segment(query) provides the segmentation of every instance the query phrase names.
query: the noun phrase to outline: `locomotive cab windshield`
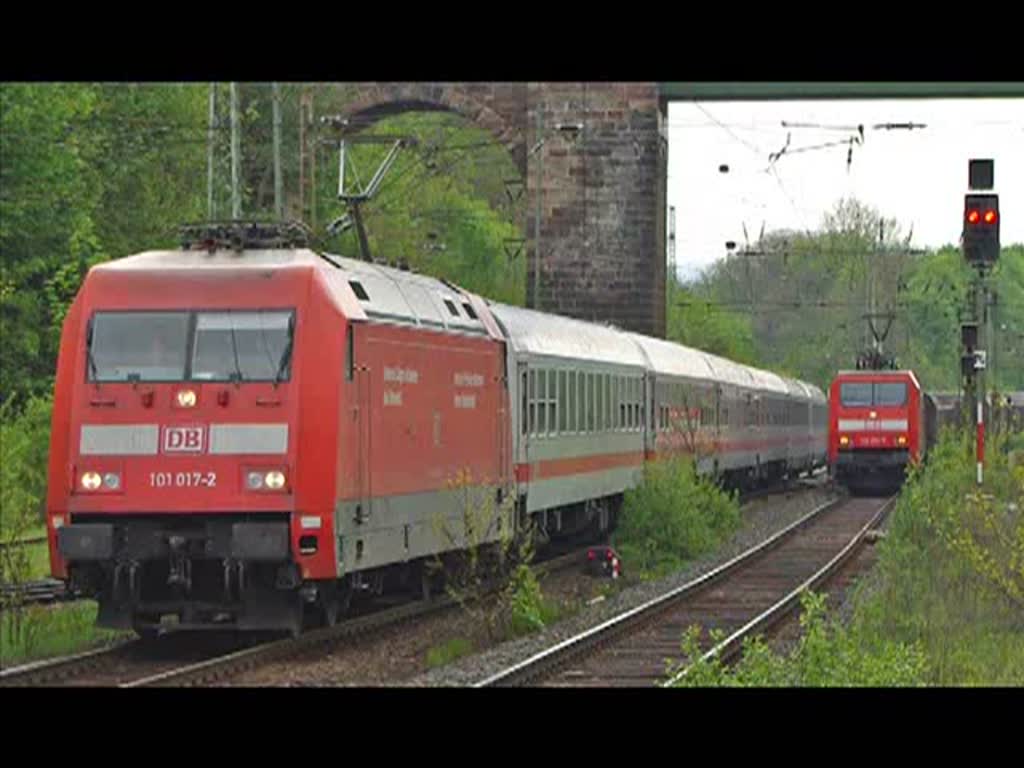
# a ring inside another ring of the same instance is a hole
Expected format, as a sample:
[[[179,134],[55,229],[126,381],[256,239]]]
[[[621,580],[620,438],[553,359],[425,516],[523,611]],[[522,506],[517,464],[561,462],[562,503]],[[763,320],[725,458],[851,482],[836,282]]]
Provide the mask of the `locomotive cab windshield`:
[[[278,382],[289,378],[294,329],[294,310],[229,310],[228,311],[124,312],[99,311],[94,316],[87,340],[89,361],[89,380],[93,382],[264,381]]]

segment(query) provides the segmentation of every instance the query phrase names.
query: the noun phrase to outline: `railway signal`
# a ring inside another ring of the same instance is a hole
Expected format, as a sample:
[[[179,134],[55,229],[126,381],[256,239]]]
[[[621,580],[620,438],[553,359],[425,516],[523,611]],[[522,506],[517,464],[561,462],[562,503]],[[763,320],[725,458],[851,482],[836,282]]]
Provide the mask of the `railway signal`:
[[[965,197],[963,244],[964,257],[969,264],[983,267],[998,261],[1000,248],[999,224],[1000,225],[998,194],[975,194],[967,193]]]
[[[1000,248],[1000,220],[998,195],[994,191],[994,161],[990,159],[971,159],[969,163],[969,190],[964,197],[962,241],[964,260],[977,271],[976,278],[971,287],[976,321],[962,326],[961,331],[964,349],[961,358],[961,372],[966,382],[968,395],[973,389],[977,399],[976,415],[977,433],[977,482],[980,486],[983,481],[984,429],[983,405],[985,399],[984,372],[987,363],[985,350],[979,348],[978,336],[979,324],[987,319],[987,308],[982,297],[988,296],[985,271],[998,261]],[[986,332],[984,341],[991,342],[991,336]]]

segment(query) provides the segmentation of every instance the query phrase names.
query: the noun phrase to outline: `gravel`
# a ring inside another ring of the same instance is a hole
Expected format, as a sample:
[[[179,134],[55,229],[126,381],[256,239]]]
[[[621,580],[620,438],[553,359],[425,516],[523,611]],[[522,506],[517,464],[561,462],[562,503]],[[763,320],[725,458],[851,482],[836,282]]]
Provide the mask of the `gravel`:
[[[403,683],[412,686],[469,686],[486,678],[541,651],[688,582],[763,541],[833,496],[820,485],[812,488],[764,497],[745,504],[742,510],[743,523],[733,538],[716,551],[694,561],[681,571],[658,581],[637,584],[586,608],[575,615],[540,632],[503,643],[479,654],[458,660],[446,666],[417,676]]]

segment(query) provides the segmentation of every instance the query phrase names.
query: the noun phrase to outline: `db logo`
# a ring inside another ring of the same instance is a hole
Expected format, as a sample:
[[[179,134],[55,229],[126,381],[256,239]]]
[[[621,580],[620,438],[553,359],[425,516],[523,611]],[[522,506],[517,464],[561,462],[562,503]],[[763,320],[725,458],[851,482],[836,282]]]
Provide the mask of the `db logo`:
[[[163,443],[163,449],[164,453],[179,452],[202,453],[204,430],[202,426],[190,426],[188,427],[165,427]]]

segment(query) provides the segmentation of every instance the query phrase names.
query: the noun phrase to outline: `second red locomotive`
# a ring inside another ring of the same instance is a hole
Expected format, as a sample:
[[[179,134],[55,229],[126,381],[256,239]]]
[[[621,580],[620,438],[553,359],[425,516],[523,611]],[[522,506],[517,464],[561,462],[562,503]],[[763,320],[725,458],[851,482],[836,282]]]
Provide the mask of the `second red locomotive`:
[[[874,490],[883,492],[898,487],[902,482],[907,466],[922,459],[927,448],[934,441],[935,409],[933,401],[923,390],[915,374],[908,370],[860,370],[840,372],[832,382],[829,399],[829,465],[834,479],[854,492]]]

